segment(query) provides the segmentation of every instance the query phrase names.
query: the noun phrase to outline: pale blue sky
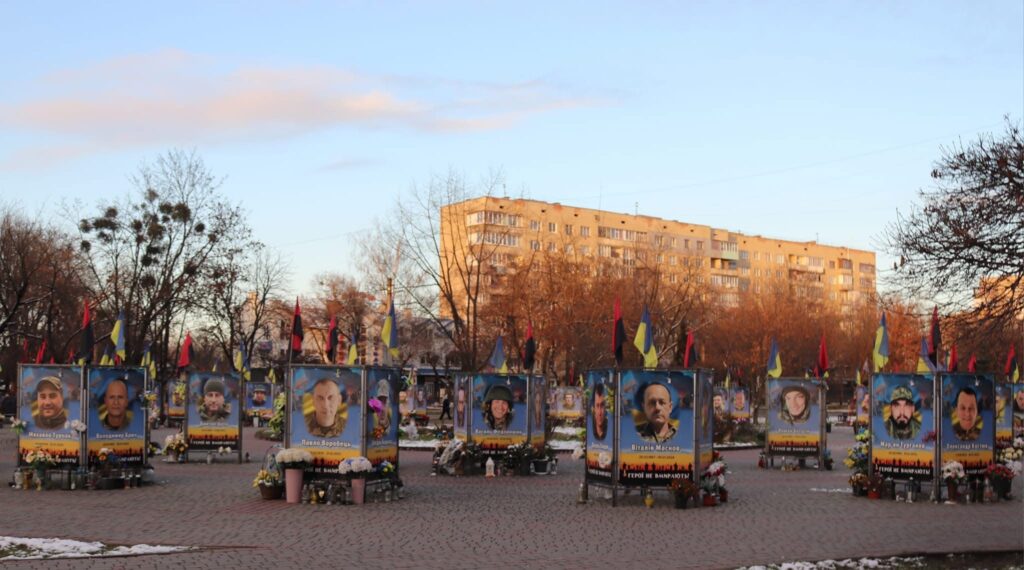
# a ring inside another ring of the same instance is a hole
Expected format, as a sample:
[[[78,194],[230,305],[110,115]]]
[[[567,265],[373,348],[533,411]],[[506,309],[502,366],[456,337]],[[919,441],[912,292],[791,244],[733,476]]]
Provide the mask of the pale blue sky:
[[[295,293],[304,291],[316,271],[355,272],[349,238],[371,226],[409,186],[453,168],[473,181],[498,168],[505,173],[510,194],[595,208],[647,214],[749,233],[874,249],[883,227],[925,187],[940,145],[984,131],[1002,132],[1002,116],[1024,117],[1024,9],[1021,1],[969,2],[400,2],[311,2],[37,3],[5,2],[0,20],[0,196],[33,211],[55,212],[62,197],[81,197],[88,203],[129,190],[127,178],[140,163],[171,147],[195,148],[215,173],[228,177],[222,190],[248,210],[257,236],[293,260]]]

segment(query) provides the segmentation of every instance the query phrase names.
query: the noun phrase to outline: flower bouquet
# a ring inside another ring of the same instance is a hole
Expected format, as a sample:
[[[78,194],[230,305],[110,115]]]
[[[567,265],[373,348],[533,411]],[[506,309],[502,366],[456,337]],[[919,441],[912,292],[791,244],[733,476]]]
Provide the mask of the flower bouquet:
[[[253,487],[259,488],[262,498],[270,500],[280,499],[284,490],[284,486],[279,474],[276,470],[261,469],[257,474],[253,481]]]
[[[867,493],[868,482],[869,482],[867,474],[863,472],[857,471],[849,478],[849,482],[853,491],[853,496],[865,496]]]
[[[519,444],[514,444],[507,446],[504,461],[504,467],[507,474],[528,474],[530,462],[533,454],[533,447],[527,442]]]
[[[363,504],[365,500],[365,479],[369,472],[373,470],[373,465],[367,458],[360,456],[346,459],[339,463],[338,470],[341,475],[350,481],[352,493],[352,502],[358,505]]]
[[[57,462],[53,455],[44,451],[29,451],[24,456],[24,462],[27,463],[30,469],[30,473],[34,471],[36,475],[36,489],[42,491],[46,469],[55,466]],[[24,486],[28,488],[28,482]]]
[[[27,421],[15,418],[12,423],[12,429],[16,434],[20,436],[24,432],[27,427]]]
[[[857,473],[866,473],[868,469],[868,457],[870,449],[870,434],[869,430],[861,430],[855,437],[855,442],[853,446],[848,449],[846,458],[843,464],[848,468],[853,470]]]
[[[80,434],[87,432],[87,425],[83,422],[76,419],[71,422],[70,425],[71,429]]]
[[[707,506],[714,506],[715,502],[715,496],[721,498],[723,502],[727,501],[727,492],[725,488],[725,475],[727,472],[727,465],[722,461],[714,461],[705,470],[701,478],[701,488],[704,492],[704,504]]]
[[[305,449],[295,448],[287,448],[278,451],[275,457],[275,461],[284,469],[294,469],[303,470],[312,465],[314,459],[311,453]]]
[[[947,484],[948,498],[948,502],[952,503],[957,501],[959,495],[958,488],[960,484],[966,480],[966,474],[962,464],[956,461],[947,461],[942,466],[942,471],[941,478]]]
[[[668,489],[674,496],[676,508],[685,509],[690,499],[696,499],[699,495],[700,490],[697,484],[692,481],[689,477],[675,477],[670,480]]]
[[[867,478],[867,482],[866,487],[868,498],[875,499],[880,499],[883,486],[884,486],[884,479],[880,474],[876,473]]]
[[[182,432],[175,433],[177,434],[168,435],[165,439],[164,453],[171,457],[171,462],[177,462],[180,456],[187,452],[188,448],[188,444]]]
[[[1003,499],[1008,499],[1013,479],[1019,471],[1015,472],[1011,466],[1001,463],[991,463],[985,471],[986,478],[987,476],[991,482],[997,497]]]

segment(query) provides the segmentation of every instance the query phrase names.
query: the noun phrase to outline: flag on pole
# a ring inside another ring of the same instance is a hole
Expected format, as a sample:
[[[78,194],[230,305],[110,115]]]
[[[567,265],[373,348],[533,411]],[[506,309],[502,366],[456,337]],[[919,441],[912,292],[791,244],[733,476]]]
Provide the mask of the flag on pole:
[[[819,348],[818,358],[814,368],[814,373],[816,378],[828,377],[829,360],[828,359],[825,334],[822,332]]]
[[[213,372],[217,372],[220,365],[220,360],[218,357],[213,363],[211,371]]]
[[[330,321],[327,336],[327,362],[330,364],[334,364],[336,359],[339,340],[339,332],[337,326],[335,315],[332,315]]]
[[[953,372],[958,372],[958,358],[956,344],[953,344],[950,349],[947,370]]]
[[[277,379],[275,370],[271,367],[268,372],[267,377],[268,381],[272,383],[276,383]]]
[[[623,348],[625,335],[625,331],[621,308],[620,300],[616,298],[614,305],[613,342],[613,352],[616,364],[621,366],[623,359]]]
[[[876,331],[876,333],[872,356],[875,372],[880,372],[888,362],[890,354],[889,341],[885,313],[883,313],[881,319],[880,325]]]
[[[535,362],[536,348],[536,344],[533,333],[532,322],[528,322],[523,357],[523,367],[526,372],[532,371]]]
[[[1007,358],[1004,372],[1006,375],[1008,381],[1012,383],[1017,383],[1020,378],[1020,372],[1015,352],[1015,347],[1011,344]]]
[[[84,365],[92,363],[93,353],[94,338],[89,304],[86,300],[83,316],[82,327],[82,335],[80,341],[80,347],[76,356],[79,364]]]
[[[493,350],[488,362],[491,367],[498,373],[508,373],[507,363],[503,346],[503,340],[501,336],[498,336]]]
[[[234,359],[234,364],[235,370],[239,373],[241,381],[251,381],[251,376],[250,359],[245,346],[244,339],[240,339],[238,350],[235,352]]]
[[[111,346],[106,346],[98,366],[113,366],[114,362],[113,358],[111,354]]]
[[[941,363],[940,355],[941,347],[941,335],[937,307],[938,306],[934,306],[932,315],[930,333],[928,340],[928,354],[930,361],[938,367]]]
[[[125,319],[123,310],[120,310],[111,332],[111,341],[115,347],[114,356],[114,363],[119,364],[127,360],[125,342]]]
[[[185,339],[182,345],[177,365],[178,369],[181,370],[185,369],[191,365],[194,354],[190,332],[187,332]]]
[[[38,364],[42,364],[47,345],[46,339],[43,340],[37,352],[35,363]]]
[[[21,354],[18,362],[29,362],[29,341],[27,337],[23,341],[21,349]]]
[[[147,343],[141,360],[140,365],[146,369],[150,379],[155,381],[157,372],[155,362],[152,356],[151,347],[151,343]]]
[[[921,346],[918,363],[917,362],[916,372],[920,374],[932,374],[936,372],[936,365],[932,362],[928,353],[929,350],[927,338],[922,337],[921,342]]]
[[[698,356],[696,348],[694,335],[692,331],[687,331],[686,342],[684,352],[684,368],[689,368],[696,365],[698,360]]]
[[[769,358],[767,364],[767,376],[774,378],[779,378],[782,373],[781,357],[776,340],[772,338]]]
[[[634,340],[634,345],[644,357],[644,368],[656,368],[658,363],[658,359],[653,337],[653,329],[649,312],[645,304]]]
[[[726,371],[726,373],[724,381],[724,386],[726,390],[728,390],[730,386],[731,380],[731,375],[730,370],[727,366]]]
[[[356,365],[358,361],[358,329],[354,329],[352,335],[349,340],[348,356],[346,360],[346,364],[351,365]]]
[[[290,361],[293,357],[301,355],[304,336],[299,300],[297,296],[294,310],[292,331],[290,345]]]
[[[858,386],[862,386],[862,381],[861,372],[859,369],[856,371],[855,380],[855,385]]]
[[[399,356],[398,337],[398,328],[393,299],[392,297],[389,301],[389,306],[387,315],[381,331],[381,338],[385,346],[394,358]]]
[[[967,371],[970,373],[976,373],[977,362],[976,355],[972,354],[972,355],[968,362]]]

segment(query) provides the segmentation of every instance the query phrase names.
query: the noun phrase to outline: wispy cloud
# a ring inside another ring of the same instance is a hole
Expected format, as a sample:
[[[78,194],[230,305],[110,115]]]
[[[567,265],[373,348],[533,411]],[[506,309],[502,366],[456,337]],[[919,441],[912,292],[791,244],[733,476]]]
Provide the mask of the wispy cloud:
[[[27,97],[0,105],[0,124],[34,133],[49,133],[69,139],[63,151],[26,148],[15,153],[34,157],[30,164],[79,156],[84,152],[147,145],[180,144],[213,144],[295,136],[329,128],[402,129],[428,133],[444,133],[505,129],[533,115],[596,103],[591,99],[573,96],[541,79],[504,84],[423,77],[413,78],[371,74],[328,66],[288,65],[236,65],[205,56],[176,50],[109,59],[81,68],[60,70],[46,74],[22,90]],[[17,156],[0,157],[0,165],[14,163]]]

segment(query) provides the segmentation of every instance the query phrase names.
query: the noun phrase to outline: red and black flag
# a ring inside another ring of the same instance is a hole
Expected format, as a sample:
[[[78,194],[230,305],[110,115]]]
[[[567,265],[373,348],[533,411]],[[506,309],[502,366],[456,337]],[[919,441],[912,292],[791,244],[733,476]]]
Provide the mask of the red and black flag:
[[[972,355],[968,362],[967,369],[968,373],[976,373],[977,361],[976,355],[972,354]]]
[[[1020,373],[1014,346],[1011,344],[1007,358],[1004,372],[1007,376],[1007,380],[1011,383],[1016,383],[1020,377]]]
[[[958,358],[957,351],[955,343],[950,349],[947,370],[951,372],[958,372]]]
[[[938,314],[936,305],[933,309],[931,321],[931,328],[928,340],[928,357],[936,366],[940,366],[939,353],[941,349],[941,335]]]
[[[77,355],[77,360],[80,365],[90,364],[92,362],[93,354],[94,336],[90,312],[89,302],[85,302],[80,343],[80,347]]]
[[[688,331],[686,337],[686,341],[684,353],[684,359],[683,364],[684,368],[689,368],[696,365],[698,358],[694,335],[692,331]]]
[[[191,365],[194,355],[194,351],[190,332],[187,332],[185,339],[182,345],[177,365],[179,370],[183,370]]]
[[[536,344],[533,333],[532,322],[528,322],[526,337],[523,354],[523,368],[528,372],[532,370],[535,362],[536,348]]]
[[[44,355],[46,350],[47,344],[46,339],[43,340],[37,352],[35,363],[39,364],[43,363]]]
[[[825,335],[823,332],[820,343],[818,358],[814,370],[814,374],[816,378],[827,377],[829,362],[827,352]]]
[[[336,319],[333,315],[330,320],[329,329],[327,335],[327,359],[329,364],[334,364],[336,359],[336,355],[339,342],[339,331],[337,327]]]
[[[21,354],[18,362],[29,362],[29,353],[30,351],[29,346],[29,342],[28,338],[24,338],[21,350]]]
[[[290,346],[291,353],[291,357],[299,356],[302,352],[302,347],[304,336],[299,300],[297,297],[294,311],[293,322]]]
[[[621,366],[623,359],[623,347],[625,336],[625,331],[621,308],[620,300],[616,298],[614,305],[613,344],[613,351],[616,364]]]

